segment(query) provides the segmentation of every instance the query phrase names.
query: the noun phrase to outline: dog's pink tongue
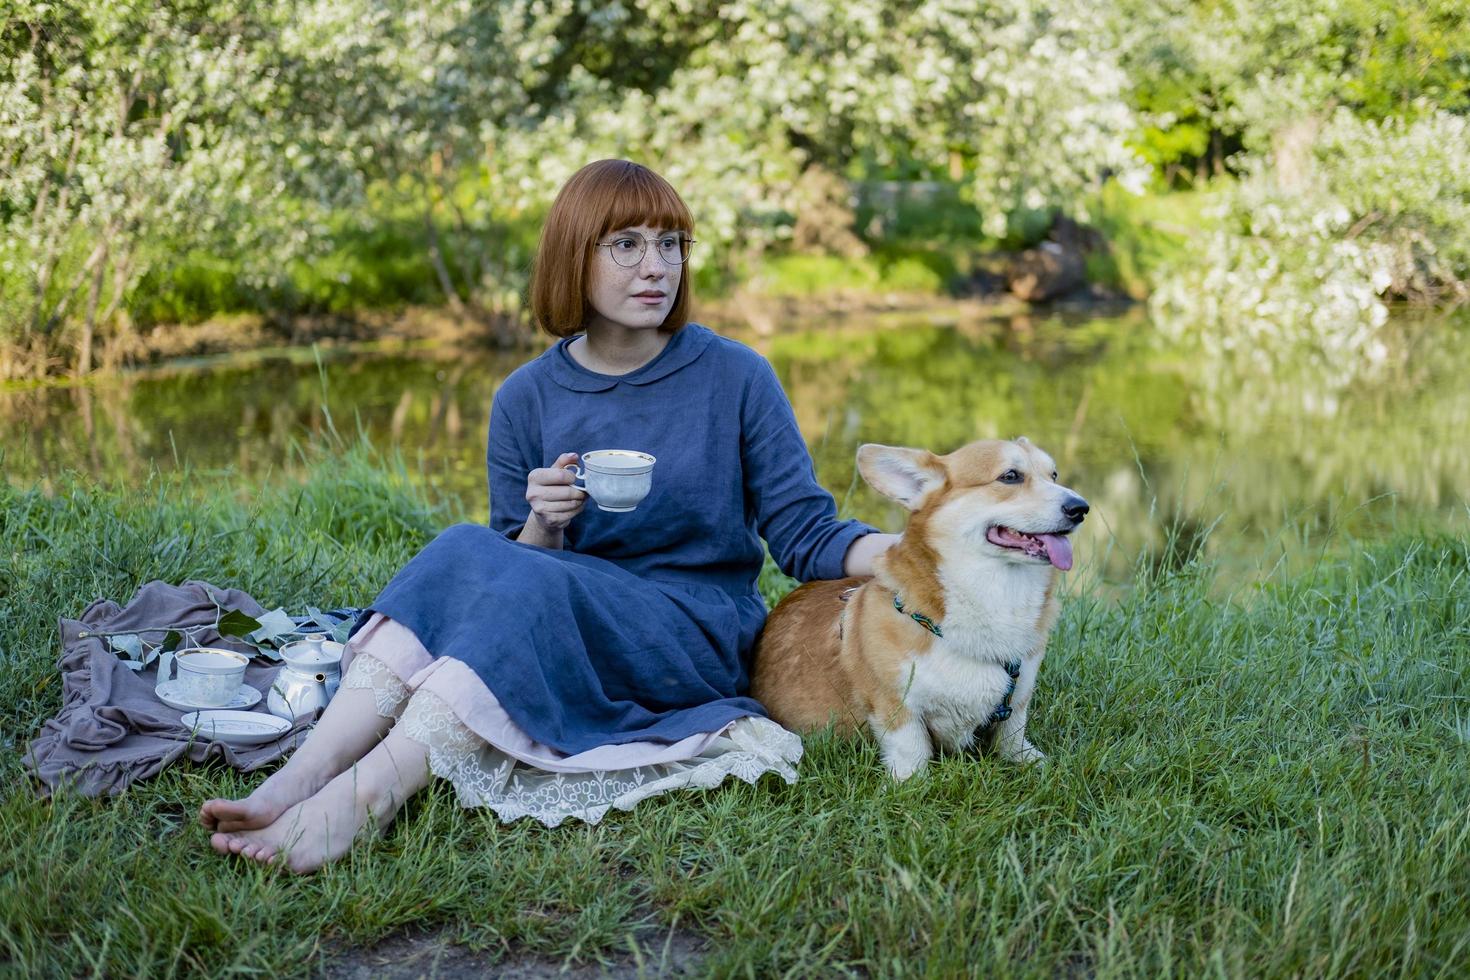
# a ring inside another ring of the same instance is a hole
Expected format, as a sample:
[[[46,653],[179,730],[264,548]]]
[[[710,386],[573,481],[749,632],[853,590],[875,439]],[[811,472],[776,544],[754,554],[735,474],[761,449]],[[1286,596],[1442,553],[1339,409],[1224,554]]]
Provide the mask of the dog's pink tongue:
[[[1073,564],[1073,552],[1070,540],[1063,536],[1052,534],[1040,534],[1036,536],[1046,544],[1049,561],[1057,568],[1064,571],[1070,570]]]

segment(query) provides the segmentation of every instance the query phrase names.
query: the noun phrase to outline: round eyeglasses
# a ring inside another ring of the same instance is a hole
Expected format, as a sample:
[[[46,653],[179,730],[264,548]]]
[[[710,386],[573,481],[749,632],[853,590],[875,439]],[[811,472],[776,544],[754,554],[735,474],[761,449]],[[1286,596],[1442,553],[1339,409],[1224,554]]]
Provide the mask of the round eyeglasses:
[[[596,243],[596,247],[608,247],[611,258],[621,267],[630,268],[639,265],[645,256],[649,243],[655,245],[658,255],[667,265],[674,266],[681,265],[688,259],[690,248],[695,241],[681,234],[666,234],[652,240],[638,233],[619,233],[612,241]]]

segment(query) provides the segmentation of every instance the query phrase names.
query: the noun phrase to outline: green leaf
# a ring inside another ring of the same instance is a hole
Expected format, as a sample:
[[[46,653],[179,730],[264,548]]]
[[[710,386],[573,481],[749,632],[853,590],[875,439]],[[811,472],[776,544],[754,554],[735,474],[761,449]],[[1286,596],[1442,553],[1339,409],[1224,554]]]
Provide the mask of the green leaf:
[[[278,608],[263,615],[260,619],[260,627],[249,634],[248,639],[257,646],[297,630],[294,622],[284,609]]]
[[[230,610],[221,617],[217,629],[222,636],[245,637],[262,626],[261,622],[238,610]]]
[[[139,660],[143,657],[142,642],[140,637],[136,634],[122,634],[107,638],[108,642],[115,651],[128,654],[128,659]]]
[[[283,659],[277,648],[267,643],[248,640],[246,641],[256,650],[258,655],[266,657],[268,659],[279,662]]]
[[[164,639],[155,652],[155,656],[166,652],[170,652],[178,649],[183,640],[183,634],[178,631],[171,630],[166,634]]]

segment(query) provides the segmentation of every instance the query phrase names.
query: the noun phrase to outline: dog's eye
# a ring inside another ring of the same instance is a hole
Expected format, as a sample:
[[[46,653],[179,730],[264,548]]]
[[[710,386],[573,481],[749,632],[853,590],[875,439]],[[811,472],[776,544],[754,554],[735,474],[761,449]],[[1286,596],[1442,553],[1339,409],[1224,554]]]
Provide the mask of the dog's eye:
[[[999,482],[1010,484],[1015,484],[1023,482],[1023,477],[1016,469],[1009,469],[1000,475]]]
[[[1058,479],[1059,475],[1057,471],[1052,471],[1051,478],[1055,483]]]

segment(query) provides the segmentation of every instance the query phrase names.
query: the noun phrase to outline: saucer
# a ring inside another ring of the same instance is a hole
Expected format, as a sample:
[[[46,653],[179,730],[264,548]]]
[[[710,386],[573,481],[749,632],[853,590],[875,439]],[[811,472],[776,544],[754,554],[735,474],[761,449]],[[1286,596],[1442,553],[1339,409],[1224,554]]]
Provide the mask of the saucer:
[[[169,706],[182,711],[192,711],[202,709],[247,709],[258,703],[263,695],[251,685],[242,683],[231,700],[223,705],[205,705],[192,702],[184,696],[180,680],[174,679],[156,685],[155,694],[161,701]]]
[[[273,741],[288,732],[292,726],[287,720],[267,713],[216,709],[185,713],[180,720],[190,731],[198,734],[202,738],[235,746],[253,746]]]

